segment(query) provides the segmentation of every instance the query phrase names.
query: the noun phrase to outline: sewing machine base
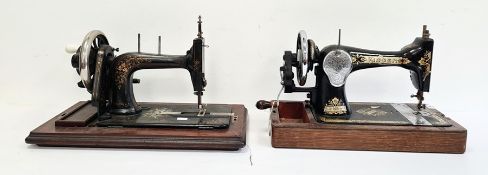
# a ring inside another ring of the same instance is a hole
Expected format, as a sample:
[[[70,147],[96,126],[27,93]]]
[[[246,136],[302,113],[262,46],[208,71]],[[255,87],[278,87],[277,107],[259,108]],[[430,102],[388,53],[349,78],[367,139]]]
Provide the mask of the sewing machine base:
[[[202,128],[174,127],[169,126],[159,127],[112,127],[98,126],[98,121],[95,116],[97,110],[86,101],[80,101],[32,131],[26,139],[26,143],[42,146],[92,147],[129,148],[146,148],[169,149],[193,149],[216,150],[237,150],[245,146],[246,140],[247,109],[242,105],[234,104],[212,105],[229,109],[234,115],[230,119],[229,124],[227,128],[210,128],[206,127]],[[166,106],[170,105],[177,106],[187,105],[189,104],[167,103],[147,103],[141,102],[140,106]]]
[[[151,104],[145,104],[141,112],[137,114],[128,116],[124,115],[110,114],[106,113],[99,118],[103,118],[96,123],[97,126],[108,127],[158,127],[181,128],[217,129],[221,129],[228,128],[232,120],[237,119],[233,112],[230,105],[220,104],[213,104],[205,105],[204,110],[200,111],[195,104],[157,104],[153,103]],[[59,123],[67,121],[66,120],[57,121],[57,126],[64,126]]]
[[[313,114],[308,106],[305,102],[291,101],[281,101],[279,107],[279,112],[273,110],[270,117],[271,123],[271,128],[272,146],[278,148],[305,148],[318,149],[351,150],[386,151],[415,152],[450,153],[464,153],[466,144],[467,130],[449,118],[446,117],[436,110],[428,107],[427,110],[438,114],[436,118],[441,119],[447,123],[438,122],[440,123],[432,122],[432,126],[407,124],[405,121],[395,122],[374,123],[361,121],[354,112],[350,118],[356,121],[345,122],[342,120],[334,120],[324,123],[320,123],[316,121]],[[375,108],[382,105],[390,105],[385,103],[351,103],[352,109],[356,112],[355,106],[372,106]],[[378,112],[365,112],[365,114],[375,115]],[[414,104],[408,104],[408,106],[414,106]]]

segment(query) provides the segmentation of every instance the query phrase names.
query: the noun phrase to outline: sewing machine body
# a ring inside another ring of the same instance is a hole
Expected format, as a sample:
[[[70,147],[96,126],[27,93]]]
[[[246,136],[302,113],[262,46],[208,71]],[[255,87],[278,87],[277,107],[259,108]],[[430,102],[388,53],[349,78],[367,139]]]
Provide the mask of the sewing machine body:
[[[81,78],[78,86],[87,90],[91,95],[91,100],[79,102],[31,132],[25,142],[45,146],[72,146],[105,147],[152,148],[207,149],[237,150],[245,145],[245,139],[247,111],[243,105],[227,104],[203,104],[201,99],[207,83],[204,70],[204,52],[205,44],[201,29],[201,22],[199,18],[197,38],[193,40],[191,48],[184,55],[173,55],[161,54],[160,47],[158,53],[144,53],[140,51],[140,35],[138,35],[138,51],[125,53],[117,56],[118,48],[112,47],[103,33],[95,30],[88,33],[79,48],[74,51],[71,62]],[[194,94],[198,96],[197,103],[158,103],[136,102],[133,91],[133,84],[141,81],[132,77],[135,71],[146,69],[174,69],[176,68],[188,70],[193,86]]]
[[[422,92],[428,92],[430,87],[430,70],[432,62],[432,56],[433,40],[429,38],[425,39],[421,38],[417,38],[413,43],[404,47],[401,51],[393,52],[378,51],[368,50],[345,46],[340,46],[334,45],[328,46],[321,50],[319,56],[318,63],[315,69],[321,69],[324,65],[326,55],[330,54],[334,54],[335,50],[338,49],[351,55],[352,66],[351,73],[363,69],[390,66],[395,66],[404,68],[410,71],[412,82],[417,89]],[[315,71],[317,86],[322,88],[315,88],[311,95],[310,100],[317,114],[339,117],[344,116],[349,117],[352,112],[345,94],[345,83],[339,86],[333,85],[330,77],[323,71]],[[332,105],[336,98],[338,101],[339,105]],[[420,65],[424,63],[430,65]]]
[[[396,151],[464,153],[466,138],[466,130],[462,127],[432,107],[423,104],[423,93],[430,90],[432,59],[434,41],[429,37],[429,33],[424,25],[422,35],[398,51],[376,51],[340,45],[340,38],[339,44],[326,46],[320,51],[312,39],[307,39],[306,33],[302,30],[297,37],[297,47],[296,54],[286,50],[283,57],[284,63],[280,69],[284,93],[306,92],[309,100],[301,101],[284,101],[280,100],[266,101],[260,100],[256,105],[258,109],[271,109],[272,142],[274,147],[310,148]],[[368,102],[354,103],[348,102],[345,92],[346,78],[352,73],[359,70],[385,66],[398,66],[410,71],[410,77],[414,86],[418,91],[411,97],[416,97],[418,101],[417,105],[409,103],[386,103]],[[316,79],[314,87],[296,87],[294,78],[296,74],[296,80],[300,86],[306,85],[307,73],[313,70]],[[423,137],[429,134],[436,132],[436,136]],[[347,134],[348,130],[356,134]],[[333,139],[345,141],[340,143]],[[443,146],[447,149],[438,149]]]

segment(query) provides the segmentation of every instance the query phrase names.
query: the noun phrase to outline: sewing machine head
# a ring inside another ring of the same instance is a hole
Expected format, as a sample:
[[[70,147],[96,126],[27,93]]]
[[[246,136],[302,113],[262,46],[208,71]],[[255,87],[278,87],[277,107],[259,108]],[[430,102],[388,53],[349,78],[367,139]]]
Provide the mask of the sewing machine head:
[[[428,92],[430,87],[430,82],[432,58],[434,40],[429,37],[429,32],[424,25],[422,36],[417,38],[410,44],[397,51],[378,51],[361,49],[347,46],[340,45],[340,29],[339,32],[339,43],[336,45],[330,45],[325,47],[320,51],[312,39],[308,39],[305,31],[300,31],[298,35],[296,54],[286,50],[283,57],[284,61],[284,65],[280,68],[283,86],[285,93],[300,92],[308,92],[307,97],[310,98],[310,106],[315,114],[322,116],[326,116],[340,118],[348,118],[351,112],[345,93],[345,85],[347,78],[352,72],[363,69],[387,66],[398,66],[409,70],[411,79],[413,84],[418,91],[413,97],[417,97],[418,101],[417,109],[424,109],[423,100],[423,92]],[[305,85],[308,72],[314,70],[316,78],[316,83],[314,87],[295,87],[293,68],[295,66],[297,82],[301,86]],[[270,107],[263,100],[256,105],[260,108]]]
[[[98,108],[99,115],[109,112],[111,114],[124,114],[122,115],[136,114],[141,112],[141,108],[135,100],[132,83],[139,83],[139,79],[133,79],[133,73],[138,70],[143,69],[156,69],[179,68],[187,69],[190,74],[194,92],[198,97],[198,110],[203,108],[201,100],[206,83],[204,69],[204,38],[202,37],[201,20],[199,16],[197,38],[193,39],[193,44],[189,50],[183,55],[169,55],[161,54],[161,37],[159,37],[159,51],[157,54],[149,53],[144,53],[140,51],[140,35],[138,35],[138,51],[126,53],[117,56],[115,54],[119,49],[109,45],[108,39],[101,31],[95,30],[88,33],[85,37],[81,45],[76,49],[71,61],[73,66],[81,77],[81,81],[78,84],[79,87],[86,88],[88,92],[92,94],[91,103]]]
[[[41,131],[36,129],[26,138],[26,143],[54,146],[110,147],[119,148],[155,148],[190,149],[236,150],[246,145],[246,123],[247,111],[243,104],[202,104],[201,98],[206,84],[204,69],[204,50],[206,46],[202,35],[201,24],[201,19],[199,16],[198,25],[198,33],[189,50],[183,55],[171,55],[161,54],[161,37],[159,37],[159,44],[158,53],[144,53],[140,51],[140,34],[138,38],[138,51],[114,55],[119,49],[110,45],[105,35],[99,31],[93,31],[87,34],[80,46],[65,48],[72,53],[72,65],[77,71],[81,78],[79,86],[86,89],[91,95],[91,100],[78,102],[38,128],[46,128]],[[194,92],[198,97],[198,103],[151,102],[135,101],[132,84],[140,81],[133,78],[133,73],[138,70],[145,69],[167,69],[169,68],[180,68],[188,70],[190,74]],[[51,143],[45,144],[46,139]]]

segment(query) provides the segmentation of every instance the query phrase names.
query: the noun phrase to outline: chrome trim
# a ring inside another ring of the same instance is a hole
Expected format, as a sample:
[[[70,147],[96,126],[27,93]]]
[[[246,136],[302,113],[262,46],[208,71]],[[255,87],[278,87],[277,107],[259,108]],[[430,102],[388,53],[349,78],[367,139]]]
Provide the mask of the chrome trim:
[[[409,120],[412,125],[428,126],[432,126],[432,124],[424,118],[422,117],[422,113],[424,112],[419,111],[415,111],[406,104],[394,103],[393,102],[392,106],[399,112],[408,120]]]
[[[83,40],[82,45],[81,43],[79,66],[81,80],[84,85],[87,89],[91,89],[88,87],[91,87],[92,83],[90,75],[92,70],[89,70],[89,58],[93,41],[100,35],[104,36],[104,33],[98,30],[93,30],[87,34]]]
[[[308,68],[308,40],[306,32],[304,30],[300,30],[298,35],[297,42],[297,59],[298,63],[297,68],[297,80],[299,84],[299,85],[303,86],[305,83],[307,78]]]
[[[335,87],[339,87],[344,85],[347,78],[351,72],[352,70],[352,59],[351,57],[346,51],[337,49],[339,50],[334,50],[329,52],[325,57],[323,60],[323,69],[327,76],[328,76],[330,84]]]

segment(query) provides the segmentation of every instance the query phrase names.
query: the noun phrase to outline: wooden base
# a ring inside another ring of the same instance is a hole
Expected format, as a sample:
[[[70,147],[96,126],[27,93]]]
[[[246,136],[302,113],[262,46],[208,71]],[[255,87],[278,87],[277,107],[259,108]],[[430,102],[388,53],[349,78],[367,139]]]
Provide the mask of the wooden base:
[[[229,127],[225,129],[167,128],[121,128],[99,127],[88,124],[95,117],[91,117],[96,113],[96,109],[90,105],[85,101],[81,101],[61,113],[32,131],[26,139],[26,143],[42,146],[93,147],[132,148],[150,148],[173,149],[194,149],[227,150],[237,150],[245,146],[246,142],[247,109],[243,105],[231,104],[232,111],[237,117],[233,119]],[[142,105],[155,103],[138,103]],[[86,117],[80,117],[81,114]]]
[[[444,119],[452,124],[452,126],[446,127],[406,126],[359,125],[351,124],[328,124],[318,123],[314,118],[311,111],[306,107],[304,102],[281,101],[279,107],[279,112],[273,111],[270,117],[272,129],[271,133],[272,137],[272,146],[279,148],[304,148],[323,149],[346,150],[396,151],[405,152],[421,152],[444,153],[464,153],[466,144],[467,130],[457,123],[447,117]]]

